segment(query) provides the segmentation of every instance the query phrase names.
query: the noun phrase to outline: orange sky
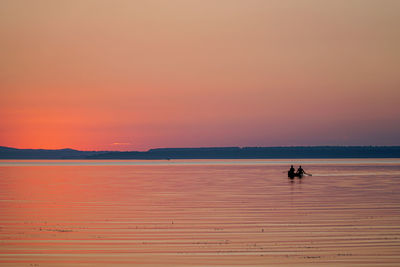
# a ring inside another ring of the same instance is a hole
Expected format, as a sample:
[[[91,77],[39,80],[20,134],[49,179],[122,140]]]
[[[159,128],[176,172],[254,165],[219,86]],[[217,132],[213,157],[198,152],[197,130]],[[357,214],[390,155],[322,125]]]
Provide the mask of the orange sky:
[[[0,6],[0,145],[24,148],[72,148],[90,150],[110,149],[117,150],[142,150],[154,147],[319,145],[400,145],[400,15],[400,1],[337,0],[333,1],[201,0],[159,1],[28,1],[2,0]]]

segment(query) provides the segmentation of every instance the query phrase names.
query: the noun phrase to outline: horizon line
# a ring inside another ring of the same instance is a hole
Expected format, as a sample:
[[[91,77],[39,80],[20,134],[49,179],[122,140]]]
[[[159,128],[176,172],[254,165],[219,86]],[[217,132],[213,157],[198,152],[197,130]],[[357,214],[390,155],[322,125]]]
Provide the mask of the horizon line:
[[[3,145],[0,145],[0,148],[4,148],[20,150],[50,150],[54,151],[63,150],[69,150],[85,152],[147,152],[152,150],[161,149],[197,149],[228,148],[237,148],[241,149],[246,148],[301,148],[334,147],[354,147],[352,148],[359,147],[400,147],[400,145],[288,145],[266,146],[201,146],[195,147],[197,146],[189,147],[158,147],[150,148],[146,150],[87,150],[82,150],[69,147],[59,148],[20,148]]]

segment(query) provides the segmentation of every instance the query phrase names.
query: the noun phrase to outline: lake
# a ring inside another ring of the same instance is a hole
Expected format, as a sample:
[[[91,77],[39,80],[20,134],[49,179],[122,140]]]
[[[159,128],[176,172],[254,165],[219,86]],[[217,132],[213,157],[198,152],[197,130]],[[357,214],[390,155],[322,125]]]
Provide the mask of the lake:
[[[94,161],[76,160],[0,160],[0,266],[247,266],[400,266],[400,159],[365,159],[297,160],[172,160],[168,161],[102,160]],[[313,176],[290,180],[287,174],[290,164],[300,165]]]

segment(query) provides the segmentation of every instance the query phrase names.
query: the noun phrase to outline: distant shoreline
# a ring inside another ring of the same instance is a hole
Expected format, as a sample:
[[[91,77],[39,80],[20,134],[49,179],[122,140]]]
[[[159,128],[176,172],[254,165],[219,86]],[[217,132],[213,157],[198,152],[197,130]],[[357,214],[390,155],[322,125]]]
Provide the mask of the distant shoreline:
[[[319,159],[376,158],[400,158],[400,146],[295,146],[291,147],[213,147],[191,148],[163,148],[151,149],[147,151],[83,151],[71,149],[48,150],[46,149],[21,149],[6,147],[0,147],[0,159],[109,159],[117,159],[121,160],[125,159],[148,160],[191,159]]]

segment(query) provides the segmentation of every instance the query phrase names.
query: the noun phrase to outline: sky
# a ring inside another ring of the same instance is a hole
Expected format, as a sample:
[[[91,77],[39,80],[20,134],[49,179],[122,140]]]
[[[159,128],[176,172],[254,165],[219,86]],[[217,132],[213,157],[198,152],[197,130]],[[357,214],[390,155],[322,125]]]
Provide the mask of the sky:
[[[143,150],[160,147],[259,146],[336,145],[400,145],[400,0],[337,0],[331,1],[309,0],[220,0],[98,1],[76,0],[61,1],[0,0],[0,145],[21,148],[72,148],[86,150]]]

